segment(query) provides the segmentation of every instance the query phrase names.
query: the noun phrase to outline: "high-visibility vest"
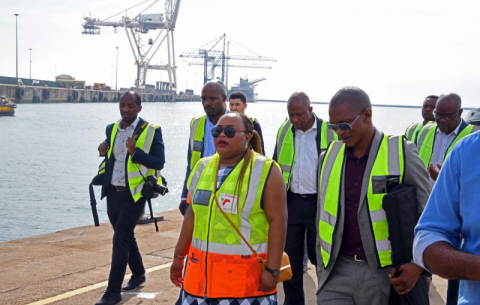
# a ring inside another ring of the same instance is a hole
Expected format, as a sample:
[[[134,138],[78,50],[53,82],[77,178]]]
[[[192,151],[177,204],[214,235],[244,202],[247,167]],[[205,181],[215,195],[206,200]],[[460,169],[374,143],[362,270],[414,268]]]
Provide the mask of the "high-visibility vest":
[[[416,123],[412,123],[407,129],[405,133],[405,135],[406,139],[412,142],[415,142],[417,134],[422,128],[431,124],[435,122],[433,121],[428,121],[424,126],[423,122]]]
[[[277,140],[276,144],[277,154],[277,161],[280,165],[283,177],[288,190],[290,186],[291,178],[295,157],[295,144],[293,128],[291,121],[287,118],[285,122],[281,126],[277,134]],[[327,122],[323,121],[321,125],[316,128],[321,128],[320,149],[320,153],[327,149],[328,145],[331,141],[338,140],[338,135],[327,127]]]
[[[209,157],[201,159],[193,169],[188,179],[187,186],[191,195],[194,214],[194,230],[185,273],[183,289],[190,294],[198,297],[219,298],[243,298],[273,294],[277,290],[267,293],[258,291],[260,277],[259,262],[235,230],[218,209],[214,197],[215,189],[215,177],[219,163],[219,155],[215,154]],[[240,161],[230,173],[216,192],[219,203],[226,214],[261,257],[266,258],[268,249],[268,231],[269,225],[264,211],[261,207],[261,200],[264,188],[273,160],[254,152],[252,168],[248,167],[243,180],[241,195],[237,195],[237,182],[244,160]]]
[[[148,168],[143,165],[136,163],[132,163],[132,156],[128,154],[128,158],[126,168],[126,174],[125,178],[127,185],[134,200],[136,203],[142,196],[142,190],[146,177],[153,175],[157,175],[159,184],[163,184],[161,177],[157,170]],[[152,144],[156,129],[161,126],[149,124],[140,135],[136,141],[135,147],[140,149],[148,154]],[[115,123],[112,129],[110,140],[110,147],[107,154],[107,158],[109,160],[113,151],[117,132],[120,121]]]
[[[204,145],[205,126],[206,120],[206,115],[200,116],[202,117],[192,119],[190,126],[190,146],[191,150],[190,169],[192,169],[198,161],[202,157]]]
[[[436,124],[432,124],[422,128],[417,137],[417,146],[419,154],[427,170],[431,162],[436,135],[438,126]],[[448,148],[443,157],[443,161],[447,156],[451,150],[458,141],[464,137],[476,131],[480,130],[480,126],[468,125],[460,132],[459,132]]]
[[[379,266],[382,268],[392,265],[391,247],[389,237],[388,224],[385,211],[383,208],[383,198],[387,193],[373,194],[372,178],[376,176],[399,176],[399,183],[402,184],[404,173],[404,138],[396,136],[390,137],[384,135],[370,174],[369,183],[367,194],[367,201],[375,245]],[[319,232],[321,251],[324,267],[327,268],[332,253],[334,232],[336,228],[338,213],[338,208],[340,205],[340,188],[344,186],[341,184],[345,161],[345,145],[339,141],[334,141],[329,147],[325,155],[321,169],[319,185],[320,193],[319,197],[320,199]]]

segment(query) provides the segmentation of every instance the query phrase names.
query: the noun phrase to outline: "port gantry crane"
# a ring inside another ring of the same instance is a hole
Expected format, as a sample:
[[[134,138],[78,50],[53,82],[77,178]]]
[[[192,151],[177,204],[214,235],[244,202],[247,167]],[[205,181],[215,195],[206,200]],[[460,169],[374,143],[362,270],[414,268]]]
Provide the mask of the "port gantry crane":
[[[185,58],[202,58],[204,61],[189,62],[188,66],[199,65],[204,67],[204,84],[215,78],[215,71],[217,67],[221,69],[221,79],[225,84],[226,88],[228,88],[228,68],[251,68],[272,69],[268,66],[258,65],[250,62],[259,61],[264,61],[277,62],[273,57],[262,56],[255,53],[244,47],[225,34],[222,35],[222,36],[191,52],[185,52],[180,54],[180,57]],[[252,55],[230,55],[229,52],[231,42],[249,52]],[[246,64],[229,64],[230,60],[249,62]],[[220,50],[216,49],[221,46]],[[227,38],[230,40],[227,42]]]
[[[114,27],[115,31],[119,28],[124,28],[134,56],[137,67],[137,76],[135,82],[137,88],[145,88],[147,70],[164,70],[168,72],[170,87],[170,92],[175,96],[177,86],[175,61],[174,32],[179,10],[181,0],[165,0],[165,14],[143,14],[160,0],[147,0],[120,12],[108,18],[101,20],[97,18],[88,17],[84,17],[83,29],[82,34],[93,35],[99,35],[101,27]],[[149,64],[166,39],[167,43],[168,55],[168,64],[164,65],[157,65]],[[150,2],[146,8],[133,18],[123,15],[120,21],[108,21],[110,19],[148,2]],[[148,47],[143,43],[141,34],[146,34],[151,30],[161,30],[155,39],[149,39],[148,43]]]

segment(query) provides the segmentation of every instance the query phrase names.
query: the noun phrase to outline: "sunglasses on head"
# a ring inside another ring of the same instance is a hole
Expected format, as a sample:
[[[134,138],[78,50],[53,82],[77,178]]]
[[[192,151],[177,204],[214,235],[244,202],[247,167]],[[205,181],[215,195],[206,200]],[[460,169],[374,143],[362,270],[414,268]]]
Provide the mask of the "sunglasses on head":
[[[327,127],[335,132],[337,132],[338,129],[340,129],[343,131],[347,132],[351,130],[353,125],[356,121],[367,108],[363,110],[360,113],[351,124],[344,122],[336,124],[327,123]]]
[[[211,129],[212,136],[215,138],[218,138],[222,132],[224,133],[226,137],[231,138],[233,138],[234,137],[236,132],[246,132],[244,131],[238,131],[234,129],[234,128],[230,126],[226,126],[225,128],[221,126],[216,126]]]

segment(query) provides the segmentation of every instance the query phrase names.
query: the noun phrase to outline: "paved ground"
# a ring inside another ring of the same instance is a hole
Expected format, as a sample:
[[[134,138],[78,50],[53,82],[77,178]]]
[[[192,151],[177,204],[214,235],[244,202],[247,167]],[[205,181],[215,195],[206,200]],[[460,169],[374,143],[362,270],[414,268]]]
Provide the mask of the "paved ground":
[[[26,304],[30,305],[57,304],[67,304],[76,305],[93,304],[101,297],[106,286],[110,260],[112,231],[108,223],[96,228],[91,226],[72,229],[35,237],[0,243],[0,304]],[[153,225],[137,226],[136,234],[148,273],[146,284],[137,291],[123,294],[123,304],[175,304],[179,290],[169,281],[169,265],[172,260],[173,249],[179,234],[182,218],[177,211],[163,213],[166,220],[159,223],[160,233],[156,233]],[[446,281],[435,277],[430,292],[431,305],[444,304]],[[304,283],[307,299],[306,304],[315,304],[315,295],[316,277],[312,268],[305,274]],[[282,290],[279,286],[280,299],[283,299]]]

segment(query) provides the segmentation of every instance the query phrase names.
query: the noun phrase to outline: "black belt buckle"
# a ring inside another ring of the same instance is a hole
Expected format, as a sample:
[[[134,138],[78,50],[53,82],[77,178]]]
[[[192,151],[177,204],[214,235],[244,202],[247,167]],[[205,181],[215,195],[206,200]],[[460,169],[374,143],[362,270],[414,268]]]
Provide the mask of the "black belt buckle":
[[[126,191],[126,187],[122,186],[113,186],[116,188],[117,192],[122,192]]]

